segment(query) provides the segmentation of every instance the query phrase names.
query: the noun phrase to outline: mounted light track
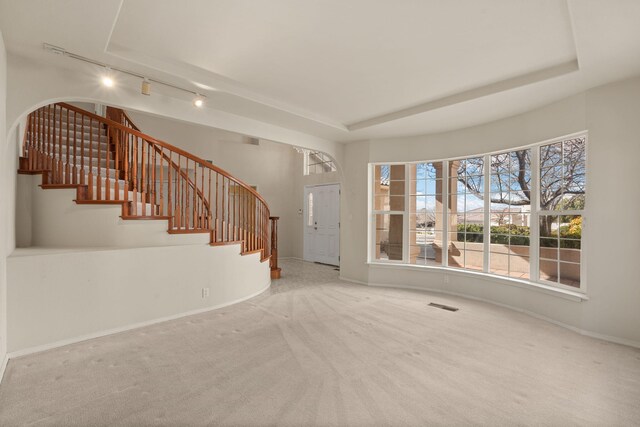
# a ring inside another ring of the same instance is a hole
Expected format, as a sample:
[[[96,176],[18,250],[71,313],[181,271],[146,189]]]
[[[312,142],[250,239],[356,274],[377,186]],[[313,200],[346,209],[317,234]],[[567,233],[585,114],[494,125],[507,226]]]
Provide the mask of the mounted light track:
[[[147,77],[146,76],[136,72],[112,66],[109,64],[73,53],[68,51],[64,48],[46,43],[43,43],[43,49],[48,52],[102,67],[108,70],[102,80],[103,85],[110,87],[114,86],[114,81],[112,71],[124,74],[142,79],[141,93],[144,95],[150,95],[151,91],[151,83],[155,83],[197,96],[194,102],[195,107],[200,107],[204,106],[204,101],[207,97],[198,92],[164,81]]]

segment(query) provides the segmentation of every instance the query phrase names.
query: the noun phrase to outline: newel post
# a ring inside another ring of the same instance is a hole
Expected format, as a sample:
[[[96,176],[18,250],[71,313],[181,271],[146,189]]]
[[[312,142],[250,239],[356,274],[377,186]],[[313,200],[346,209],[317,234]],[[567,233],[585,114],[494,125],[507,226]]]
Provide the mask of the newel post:
[[[279,279],[281,276],[281,268],[278,267],[278,251],[277,247],[278,245],[277,230],[279,217],[269,217],[271,224],[271,256],[270,261],[271,279]]]

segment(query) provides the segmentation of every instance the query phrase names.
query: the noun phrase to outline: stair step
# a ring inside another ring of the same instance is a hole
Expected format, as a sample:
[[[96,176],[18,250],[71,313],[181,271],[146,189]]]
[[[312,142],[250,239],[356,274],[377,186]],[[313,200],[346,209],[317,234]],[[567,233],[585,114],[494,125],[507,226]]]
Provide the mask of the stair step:
[[[42,127],[40,131],[46,135],[51,131],[51,137],[57,140],[61,135],[64,139],[69,135],[70,140],[73,140],[75,134],[75,139],[79,140],[84,139],[88,140],[92,137],[94,141],[100,139],[101,142],[106,142],[108,141],[106,130],[102,129],[94,129],[92,133],[89,128],[81,129],[83,128],[74,129],[73,127],[67,128],[65,124],[62,128],[57,126],[53,127],[46,126]]]
[[[56,123],[62,121],[65,125],[67,121],[67,114],[64,110],[63,112],[58,111],[54,114],[50,114],[46,112],[38,120],[48,119],[50,123],[54,118]],[[86,126],[90,124],[95,125],[97,124],[98,126],[102,124],[99,120],[77,114],[75,120],[78,125],[83,124]],[[69,117],[69,123],[73,125],[74,119],[74,114],[72,113]]]
[[[92,158],[85,156],[84,158],[80,156],[74,157],[70,155],[68,164],[69,163],[72,167],[74,163],[78,167],[82,164],[83,159],[85,167],[88,165],[99,166],[105,169],[107,165],[107,161],[105,157],[99,158],[96,155]],[[110,169],[115,169],[115,161],[111,158],[108,163]],[[67,159],[65,155],[63,155],[62,160],[64,164],[67,164]]]

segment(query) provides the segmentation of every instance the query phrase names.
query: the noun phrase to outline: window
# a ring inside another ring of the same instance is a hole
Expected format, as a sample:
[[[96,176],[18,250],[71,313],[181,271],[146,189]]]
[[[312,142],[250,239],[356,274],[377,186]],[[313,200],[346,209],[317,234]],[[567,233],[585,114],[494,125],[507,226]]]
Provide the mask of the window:
[[[530,249],[531,207],[531,149],[526,149],[490,155],[490,245],[489,272],[496,274],[523,279],[530,279]]]
[[[405,192],[405,165],[375,165],[374,170],[374,186],[373,209],[375,216],[375,260],[402,261],[404,257],[404,226]]]
[[[328,172],[333,172],[337,170],[336,166],[332,159],[326,154],[319,151],[315,151],[303,150],[304,160],[304,175],[327,173]]]
[[[308,195],[307,206],[307,225],[309,226],[313,226],[314,224],[314,216],[313,197],[313,193],[310,192]]]
[[[483,271],[484,254],[484,200],[484,159],[480,157],[455,160],[450,161],[449,212],[449,231],[448,264],[451,267]]]
[[[584,288],[581,257],[586,184],[586,135],[581,135],[516,150],[450,160],[400,164],[375,164],[372,168],[373,192],[370,221],[373,238],[370,259],[376,261],[471,270],[499,276],[572,288]]]
[[[442,162],[433,162],[431,163],[421,163],[408,165],[410,175],[409,220],[409,239],[410,244],[409,255],[410,263],[422,265],[439,265],[442,259],[443,237],[444,228],[443,219],[443,173]]]
[[[581,256],[583,213],[585,202],[586,168],[586,139],[582,137],[540,146],[540,171],[539,260],[539,276],[541,280],[579,288],[581,283]]]

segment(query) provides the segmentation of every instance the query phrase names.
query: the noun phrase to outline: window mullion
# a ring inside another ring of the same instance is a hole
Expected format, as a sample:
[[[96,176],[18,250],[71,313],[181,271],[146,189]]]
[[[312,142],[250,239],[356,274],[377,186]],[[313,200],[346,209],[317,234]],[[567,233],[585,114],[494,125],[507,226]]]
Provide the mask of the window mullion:
[[[485,155],[484,158],[483,172],[484,178],[484,187],[483,192],[484,196],[484,208],[483,231],[483,270],[485,273],[489,272],[490,266],[490,230],[491,224],[490,203],[491,205],[490,196],[490,187],[491,165],[491,155]]]
[[[540,241],[539,236],[540,212],[541,212],[539,201],[540,187],[540,147],[534,147],[531,151],[531,186],[530,197],[531,215],[529,247],[530,254],[530,277],[533,282],[539,282],[539,253],[540,255],[539,245]]]
[[[410,215],[408,212],[410,209],[410,183],[411,185],[410,176],[410,172],[411,168],[409,164],[405,164],[405,189],[404,200],[403,223],[404,224],[403,231],[403,252],[402,256],[403,258],[402,263],[409,263],[409,241],[410,233],[409,229],[410,225]]]
[[[449,160],[444,160],[442,166],[443,170],[442,177],[443,181],[442,188],[442,196],[444,200],[442,204],[443,208],[443,227],[442,250],[442,258],[441,262],[443,267],[447,267],[448,265],[449,232],[449,212],[451,207],[449,206],[450,202],[449,191]]]

